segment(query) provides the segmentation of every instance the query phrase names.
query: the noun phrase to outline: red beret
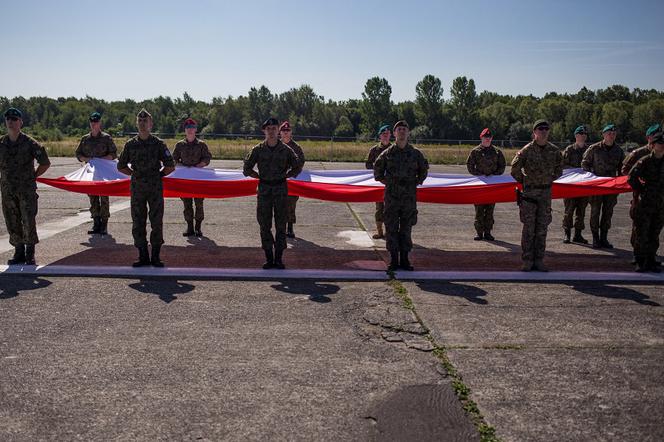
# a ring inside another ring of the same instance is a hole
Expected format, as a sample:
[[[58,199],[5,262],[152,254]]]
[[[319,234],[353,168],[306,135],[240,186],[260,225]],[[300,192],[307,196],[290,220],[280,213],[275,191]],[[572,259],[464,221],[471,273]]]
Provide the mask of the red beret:
[[[184,125],[185,127],[190,125],[197,126],[197,122],[193,119],[192,118],[188,118],[184,121]]]
[[[280,126],[279,129],[280,131],[287,130],[291,130],[290,124],[289,121],[285,120]]]
[[[492,134],[489,128],[484,128],[480,134],[480,137],[492,137]]]

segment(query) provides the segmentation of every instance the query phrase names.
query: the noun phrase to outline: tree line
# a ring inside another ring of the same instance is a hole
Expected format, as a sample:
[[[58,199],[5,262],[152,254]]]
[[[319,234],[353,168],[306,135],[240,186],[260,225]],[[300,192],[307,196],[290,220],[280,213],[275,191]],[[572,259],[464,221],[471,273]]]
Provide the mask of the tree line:
[[[476,140],[482,127],[490,127],[496,139],[517,140],[530,140],[532,122],[539,118],[547,118],[552,125],[551,140],[571,140],[574,128],[584,123],[596,139],[602,127],[609,122],[618,125],[620,141],[643,143],[647,126],[664,120],[664,92],[614,85],[600,90],[590,90],[585,87],[573,94],[551,92],[542,97],[530,95],[503,95],[488,91],[477,93],[474,80],[463,76],[454,79],[449,90],[450,99],[444,99],[442,81],[433,75],[427,75],[415,85],[415,100],[395,103],[391,98],[392,90],[386,78],[374,77],[367,80],[361,98],[342,101],[327,100],[305,84],[282,93],[273,93],[265,86],[250,89],[246,95],[213,98],[210,102],[196,100],[185,92],[182,97],[173,98],[161,96],[147,100],[107,101],[87,96],[83,98],[67,97],[52,98],[46,97],[0,97],[0,108],[17,107],[23,112],[26,131],[42,140],[56,140],[68,136],[80,136],[88,132],[88,115],[96,110],[103,114],[105,130],[116,136],[135,131],[135,115],[143,106],[154,115],[154,131],[164,134],[174,134],[182,131],[182,122],[189,116],[198,120],[201,133],[232,134],[260,134],[260,125],[268,115],[282,120],[288,119],[295,128],[296,136],[311,136],[356,137],[365,140],[374,139],[377,127],[402,119],[408,121],[413,138]]]

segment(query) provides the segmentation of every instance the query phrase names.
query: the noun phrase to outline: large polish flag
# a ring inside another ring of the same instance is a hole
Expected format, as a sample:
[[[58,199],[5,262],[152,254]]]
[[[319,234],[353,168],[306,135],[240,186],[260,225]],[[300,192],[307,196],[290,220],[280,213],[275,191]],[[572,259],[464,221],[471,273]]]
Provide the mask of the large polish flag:
[[[515,188],[519,187],[511,176],[477,176],[457,174],[430,173],[424,183],[418,187],[417,199],[422,202],[452,204],[483,204],[516,201]],[[342,202],[375,202],[383,200],[383,184],[374,180],[372,170],[304,170],[298,176],[288,180],[289,194],[314,199]],[[258,180],[245,177],[240,170],[178,167],[173,173],[163,179],[164,197],[205,198],[228,198],[255,195]],[[113,160],[93,159],[78,170],[63,177],[52,179],[38,177],[38,182],[69,191],[92,195],[109,196],[130,196],[130,178],[117,171],[117,162]],[[632,190],[627,181],[627,177],[599,177],[579,169],[566,169],[561,177],[553,183],[552,198],[571,198],[587,196],[624,193]]]

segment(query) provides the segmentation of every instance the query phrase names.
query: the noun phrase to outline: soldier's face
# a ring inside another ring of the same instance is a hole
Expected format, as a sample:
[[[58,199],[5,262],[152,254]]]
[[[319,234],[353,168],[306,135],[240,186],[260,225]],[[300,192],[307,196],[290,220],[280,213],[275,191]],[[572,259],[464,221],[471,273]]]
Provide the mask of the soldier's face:
[[[391,133],[389,130],[385,130],[387,131],[382,132],[379,137],[381,144],[385,145],[389,143],[391,135]]]
[[[404,126],[400,126],[396,128],[394,132],[395,138],[398,141],[404,141],[408,139],[409,131],[410,130],[406,127]]]
[[[662,158],[664,155],[664,143],[655,143],[653,146],[653,150],[656,157],[658,158]]]
[[[270,140],[276,140],[278,136],[278,126],[276,125],[268,125],[270,126],[266,126],[263,130],[263,132],[266,138]]]
[[[613,144],[616,138],[617,134],[618,133],[614,130],[610,130],[603,133],[603,138],[605,143],[608,144]]]
[[[483,147],[488,147],[491,145],[492,141],[492,137],[481,137],[481,143]]]
[[[587,139],[587,134],[579,133],[580,134],[576,134],[575,137],[576,143],[580,145],[585,143]]]
[[[548,139],[549,135],[549,127],[547,126],[540,126],[535,129],[533,133],[533,138],[534,136],[535,141],[541,144],[545,143]]]
[[[153,123],[151,118],[147,117],[140,117],[138,118],[137,119],[137,127],[140,132],[150,132],[152,129]]]
[[[195,138],[197,129],[196,127],[186,127],[185,130],[185,134],[188,139],[192,139]]]
[[[6,117],[5,120],[6,126],[9,131],[15,132],[21,129],[22,125],[22,119],[17,117]]]
[[[290,129],[286,129],[288,130],[282,130],[278,133],[280,133],[281,140],[285,143],[286,143],[290,142],[292,137],[292,133]]]
[[[90,121],[90,128],[92,132],[99,132],[101,129],[101,121],[95,121],[97,122],[92,121],[91,123]]]

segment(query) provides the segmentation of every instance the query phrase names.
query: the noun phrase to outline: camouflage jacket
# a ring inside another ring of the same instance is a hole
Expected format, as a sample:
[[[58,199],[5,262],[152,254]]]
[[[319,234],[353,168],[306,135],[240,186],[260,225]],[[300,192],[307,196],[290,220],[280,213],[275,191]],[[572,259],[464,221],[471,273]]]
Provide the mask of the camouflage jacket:
[[[49,165],[50,163],[46,149],[39,143],[31,137],[21,132],[16,142],[12,143],[8,134],[0,138],[0,185],[4,188],[10,188],[18,190],[23,189],[35,190],[36,188],[34,161],[36,160],[40,165]]]
[[[276,194],[288,193],[286,179],[298,175],[302,169],[299,159],[293,150],[285,144],[279,141],[275,147],[270,148],[265,141],[255,146],[254,146],[244,161],[244,165],[243,172],[245,176],[250,176],[253,169],[257,165],[260,178],[258,189],[258,194],[260,195],[273,193]]]
[[[289,143],[285,144],[290,147],[296,155],[297,155],[300,166],[300,168],[303,168],[305,163],[305,158],[304,153],[300,145],[293,140],[291,139]]]
[[[577,146],[575,142],[565,148],[562,154],[563,162],[563,168],[580,168],[583,156],[588,147],[585,143],[582,147]]]
[[[410,193],[415,193],[417,185],[422,184],[428,175],[429,164],[421,151],[409,143],[402,149],[395,143],[386,149],[379,155],[374,164],[374,178],[378,181],[384,182],[386,187],[386,191],[390,191],[393,189]]]
[[[132,174],[132,182],[149,183],[153,184],[157,183],[161,184],[161,176],[160,172],[162,165],[165,167],[174,167],[174,160],[169,150],[164,141],[152,135],[146,140],[142,140],[138,135],[127,141],[119,158],[118,170],[127,168],[129,163],[131,164]]]
[[[621,171],[622,175],[628,175],[633,166],[642,158],[643,158],[652,152],[650,145],[645,145],[631,152],[623,161]]]
[[[598,176],[611,177],[621,176],[621,168],[625,155],[622,149],[615,143],[610,147],[605,145],[602,141],[589,146],[583,156],[581,166],[584,170],[589,171]]]
[[[206,143],[196,138],[191,144],[185,139],[178,142],[175,146],[172,155],[175,163],[190,167],[194,166],[202,162],[209,166],[212,157],[210,152]]]
[[[641,203],[647,205],[660,208],[664,205],[664,158],[658,160],[655,156],[653,152],[638,161],[634,167],[630,170],[629,175],[628,182],[635,192],[639,194]]]
[[[504,173],[506,165],[505,158],[501,150],[492,145],[485,148],[480,145],[470,151],[470,153],[467,159],[467,168],[470,174],[475,175],[501,175]]]
[[[539,146],[535,142],[531,142],[517,152],[511,164],[511,174],[514,179],[525,186],[549,186],[554,181],[562,175],[562,155],[558,147],[551,143],[544,146]]]
[[[117,148],[110,135],[102,131],[98,136],[94,137],[89,133],[82,137],[75,153],[76,158],[80,161],[82,156],[90,158],[98,158],[111,155],[113,159],[117,158]]]
[[[371,148],[365,161],[365,167],[368,169],[373,169],[376,160],[381,153],[393,145],[391,143],[385,146],[379,143]]]

